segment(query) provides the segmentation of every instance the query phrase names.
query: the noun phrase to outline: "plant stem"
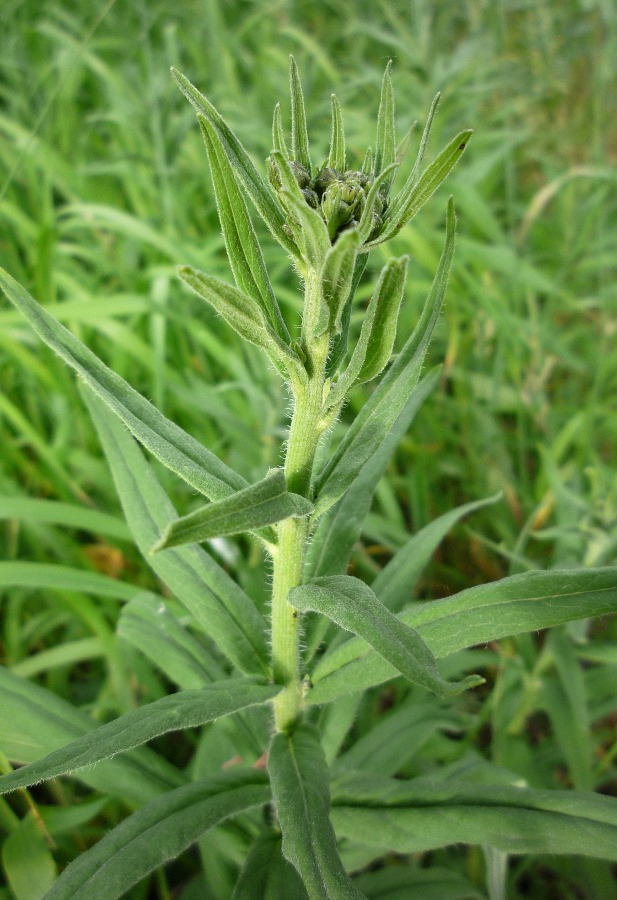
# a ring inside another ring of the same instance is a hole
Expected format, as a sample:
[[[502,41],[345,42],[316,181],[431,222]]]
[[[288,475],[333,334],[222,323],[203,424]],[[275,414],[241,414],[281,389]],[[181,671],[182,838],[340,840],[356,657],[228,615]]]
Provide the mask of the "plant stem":
[[[305,518],[288,518],[278,525],[279,541],[274,559],[272,596],[272,653],[274,681],[285,686],[274,702],[276,731],[289,731],[297,720],[302,708],[302,688],[300,678],[299,613],[286,601],[290,590],[302,583],[303,568],[309,525]],[[294,410],[288,438],[285,465],[288,490],[310,498],[311,479],[317,445],[322,429],[320,425],[329,339],[327,334],[311,343],[305,339],[311,330],[305,326],[317,315],[319,298],[316,277],[309,277],[306,282],[304,316],[305,350],[307,354],[308,383],[299,390],[295,397]]]

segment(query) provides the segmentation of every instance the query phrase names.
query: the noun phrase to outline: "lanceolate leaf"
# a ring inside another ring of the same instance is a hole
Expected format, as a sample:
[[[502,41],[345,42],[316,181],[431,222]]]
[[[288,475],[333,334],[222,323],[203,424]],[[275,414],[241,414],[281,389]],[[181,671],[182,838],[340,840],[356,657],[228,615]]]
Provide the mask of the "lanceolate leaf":
[[[218,211],[228,256],[237,286],[259,303],[269,323],[283,342],[289,342],[290,336],[282,317],[268,276],[260,247],[242,195],[237,185],[232,167],[226,155],[217,131],[208,119],[198,114],[198,118],[207,151],[213,182]]]
[[[346,168],[346,156],[345,139],[342,114],[339,102],[335,94],[331,94],[331,99],[332,121],[330,147],[327,165],[332,168],[340,172],[344,172]]]
[[[332,818],[338,833],[353,840],[401,853],[415,853],[455,844],[486,844],[508,853],[576,854],[617,861],[617,803],[614,798],[581,791],[536,790],[503,784],[465,783],[453,779],[428,783],[426,778],[408,782],[363,774],[361,781],[355,776],[333,785]]]
[[[367,246],[373,246],[387,240],[396,234],[419,212],[456,164],[463,154],[473,130],[469,129],[456,135],[424,172],[415,183],[405,185],[388,210],[388,223],[377,239]]]
[[[292,145],[293,160],[304,167],[311,174],[311,168],[307,123],[302,88],[296,63],[294,58],[290,55],[290,93],[291,97]]]
[[[303,612],[314,611],[325,615],[340,626],[362,637],[385,659],[410,681],[419,684],[441,696],[450,696],[481,683],[483,679],[477,676],[470,676],[459,683],[449,683],[439,674],[433,654],[417,632],[405,625],[384,607],[368,585],[354,577],[343,575],[318,578],[291,591],[288,602]]]
[[[280,691],[279,687],[266,685],[252,677],[219,682],[205,686],[198,690],[184,691],[169,695],[132,711],[91,731],[38,761],[0,777],[0,794],[5,793],[81,769],[140,745],[170,731],[196,727],[244,708],[269,701]]]
[[[266,773],[255,769],[247,770],[237,768],[216,777],[183,786],[147,804],[118,825],[101,840],[67,867],[46,896],[46,900],[113,900],[125,895],[130,888],[155,869],[177,856],[214,825],[244,811],[267,803],[271,797]]]
[[[323,513],[341,496],[357,476],[365,463],[380,445],[398,417],[418,381],[430,339],[439,313],[447,282],[454,249],[455,229],[455,217],[453,205],[450,200],[448,207],[446,240],[436,275],[419,323],[376,390],[354,421],[318,479],[316,486],[316,514]]]
[[[126,518],[140,550],[154,570],[192,615],[199,626],[214,640],[221,651],[245,674],[267,674],[269,670],[268,653],[265,636],[265,621],[251,600],[234,580],[200,547],[175,548],[163,554],[149,555],[149,551],[175,513],[171,503],[130,435],[112,418],[98,399],[84,387],[83,394],[103,446]]]
[[[390,610],[397,612],[411,602],[413,589],[424,568],[429,562],[436,548],[451,528],[462,518],[479,509],[496,502],[501,498],[501,493],[487,499],[471,502],[447,512],[412,536],[394,555],[379,573],[372,584],[372,588],[380,599]]]
[[[332,248],[327,251],[320,277],[321,294],[323,302],[322,313],[316,329],[316,336],[321,336],[327,329],[338,335],[342,329],[342,314],[351,292],[357,254],[360,238],[357,229],[351,229],[342,233]]]
[[[413,606],[399,615],[400,621],[416,630],[438,659],[462,649],[508,636],[545,628],[573,620],[617,612],[617,567],[606,568],[523,573],[496,582],[467,589],[449,598]],[[343,694],[362,690],[396,676],[396,669],[372,651],[366,642],[355,638],[321,658],[311,677],[314,687],[307,697],[307,703],[327,702]]]
[[[335,835],[329,819],[329,774],[317,730],[312,725],[299,725],[292,735],[278,733],[273,737],[268,756],[268,767],[272,788],[272,793],[283,835],[283,853],[299,872],[312,900],[359,900],[362,896],[354,887],[346,874],[338,854]]]
[[[370,188],[358,228],[362,243],[366,241],[375,227],[374,216],[376,202],[380,193],[394,176],[396,168],[396,164],[392,163],[377,176],[373,182]]]
[[[82,343],[43,309],[10,275],[0,269],[0,284],[10,301],[21,311],[40,338],[61,358],[72,367],[146,448],[164,465],[209,499],[218,499],[246,486],[247,482],[188,434],[164,416],[119,376],[108,368]]]
[[[289,152],[287,148],[283,130],[281,110],[280,104],[278,102],[275,106],[273,117],[272,136],[272,144],[273,148],[280,152],[285,158],[289,158]]]
[[[382,171],[395,162],[396,144],[394,109],[394,98],[391,77],[391,70],[392,64],[389,60],[384,74],[378,116],[374,166],[374,176],[377,177]],[[389,180],[384,184],[386,196],[389,190],[393,176],[393,170],[389,176]]]
[[[242,533],[278,522],[289,517],[308,516],[313,510],[313,505],[304,497],[288,492],[283,469],[276,469],[267,475],[265,479],[221,501],[207,505],[170,523],[152,551],[157,551],[184,544],[198,543],[214,537]]]
[[[395,339],[399,309],[404,294],[408,257],[389,260],[382,270],[363,319],[360,336],[355,346],[348,367],[337,382],[328,399],[328,405],[335,406],[342,401],[351,387],[358,379],[361,383],[372,379],[381,372],[390,358]]]
[[[330,241],[326,225],[320,214],[308,205],[295,178],[288,161],[279,151],[274,150],[271,157],[281,184],[281,200],[288,209],[290,214],[287,221],[293,232],[297,243],[302,249],[304,256],[314,268],[320,269],[323,258],[330,248]]]
[[[207,98],[196,89],[184,75],[172,68],[172,73],[181,90],[195,109],[211,122],[218,133],[227,156],[238,175],[261,217],[273,235],[293,256],[298,257],[299,253],[293,242],[284,231],[285,216],[271,190],[256,168],[239,140]]]
[[[21,763],[33,762],[45,755],[94,730],[96,723],[86,714],[52,692],[0,666],[0,751],[10,760]],[[116,759],[103,761],[93,768],[81,770],[75,777],[83,783],[102,792],[139,805],[148,802],[162,793],[178,786],[186,781],[186,776],[149,748],[142,747]]]
[[[270,327],[259,304],[245,293],[215,277],[199,271],[189,266],[182,266],[178,268],[179,277],[200,297],[212,306],[241,337],[265,350],[284,377],[289,377],[297,381],[305,380],[306,374],[298,357],[274,332]]]

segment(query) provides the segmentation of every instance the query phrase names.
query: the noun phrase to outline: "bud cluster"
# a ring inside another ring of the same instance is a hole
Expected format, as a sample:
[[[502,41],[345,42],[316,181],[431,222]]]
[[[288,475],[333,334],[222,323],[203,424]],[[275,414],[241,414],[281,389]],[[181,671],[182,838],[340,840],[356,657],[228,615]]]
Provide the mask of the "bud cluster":
[[[308,205],[321,213],[326,223],[332,244],[343,230],[359,224],[373,179],[361,171],[353,170],[341,172],[334,168],[325,166],[318,170],[313,179],[306,168],[293,160],[290,165],[296,181]],[[377,197],[373,214],[373,225],[369,239],[378,233],[383,223],[383,215],[387,206],[387,200],[380,191]]]

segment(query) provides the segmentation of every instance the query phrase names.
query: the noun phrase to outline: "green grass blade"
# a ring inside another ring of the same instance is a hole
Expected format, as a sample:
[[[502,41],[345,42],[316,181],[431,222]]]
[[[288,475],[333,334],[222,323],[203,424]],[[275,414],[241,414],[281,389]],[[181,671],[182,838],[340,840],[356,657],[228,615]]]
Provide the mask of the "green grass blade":
[[[266,703],[280,691],[278,686],[264,685],[253,677],[217,682],[199,689],[171,694],[145,705],[99,727],[40,760],[0,778],[0,795],[62,775],[66,775],[143,744],[167,732],[196,727],[251,706]]]
[[[545,572],[535,571],[509,577],[496,582],[467,589],[449,598],[413,606],[399,615],[399,620],[417,631],[438,659],[465,648],[487,643],[504,637],[538,630],[588,617],[607,615],[617,612],[617,567],[593,569],[577,569]],[[364,641],[355,638],[323,656],[311,676],[315,688],[307,696],[307,703],[326,702],[343,694],[361,690],[390,679],[396,675],[394,667],[377,656]]]
[[[398,619],[382,604],[369,586],[358,579],[347,575],[321,577],[292,590],[288,601],[302,612],[314,611],[326,616],[342,628],[360,636],[412,683],[419,684],[441,697],[451,696],[484,682],[479,676],[471,676],[458,683],[447,682],[439,673],[434,656],[420,635]]]
[[[171,549],[164,554],[149,556],[149,551],[176,512],[133,439],[112,416],[92,392],[85,387],[82,392],[102,443],[124,512],[138,547],[156,573],[194,617],[196,621],[236,666],[245,674],[267,674],[269,669],[264,620],[251,600],[234,580],[200,547]]]
[[[228,772],[216,777],[181,787],[151,802],[134,813],[96,844],[67,867],[48,893],[47,900],[116,900],[144,877],[167,861],[176,857],[213,826],[230,817],[268,802],[270,794],[266,773],[254,769]]]
[[[335,835],[329,819],[329,774],[317,730],[312,725],[299,725],[292,735],[278,733],[273,737],[268,756],[268,768],[274,801],[283,835],[283,853],[299,873],[312,900],[358,900],[361,896],[347,876],[338,854]]]
[[[284,231],[285,217],[277,201],[268,185],[259,173],[239,140],[207,98],[196,89],[186,77],[173,68],[172,73],[183,93],[196,110],[209,120],[218,133],[229,161],[237,173],[259,214],[273,235],[285,249],[295,257],[299,257],[298,251],[294,244]]]
[[[102,363],[86,346],[52,317],[7,273],[0,269],[0,284],[9,300],[21,311],[40,338],[65,362],[74,369],[144,446],[164,465],[210,499],[218,499],[246,486],[247,482],[202,445],[163,415],[119,376]]]
[[[139,587],[102,574],[57,564],[14,561],[2,561],[0,565],[0,588],[19,587],[48,590],[73,591],[127,601],[131,600],[140,591]]]
[[[198,115],[210,166],[218,212],[228,257],[237,286],[259,303],[271,326],[283,342],[290,342],[290,337],[284,322],[269,279],[260,247],[242,195],[237,185],[232,167],[225,153],[218,132],[207,118]]]
[[[1,496],[0,501],[0,519],[53,524],[85,531],[118,540],[131,541],[132,537],[128,528],[123,521],[113,516],[85,506],[50,500],[16,496]]]
[[[313,506],[306,498],[288,492],[283,469],[275,469],[261,481],[221,501],[207,505],[170,523],[151,552],[157,552],[167,548],[185,544],[199,543],[211,538],[242,533],[276,523],[290,517],[303,517],[311,514]]]

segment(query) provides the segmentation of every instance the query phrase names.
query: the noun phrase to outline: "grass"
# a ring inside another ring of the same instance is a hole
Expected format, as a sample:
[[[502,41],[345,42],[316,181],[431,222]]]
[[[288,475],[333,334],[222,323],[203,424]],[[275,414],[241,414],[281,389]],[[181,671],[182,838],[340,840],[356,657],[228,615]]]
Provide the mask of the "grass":
[[[0,262],[117,372],[252,481],[269,465],[280,464],[286,399],[268,367],[181,289],[174,270],[180,261],[229,278],[201,139],[191,113],[168,74],[175,64],[214,100],[260,164],[270,150],[267,123],[273,103],[286,97],[287,55],[294,52],[302,70],[312,131],[327,148],[330,90],[342,101],[351,152],[370,144],[383,64],[393,57],[399,130],[424,113],[437,89],[445,93],[430,145],[434,149],[459,128],[474,126],[474,140],[449,184],[459,211],[459,242],[446,308],[430,351],[430,361],[447,360],[439,387],[402,443],[380,487],[363,541],[354,551],[354,571],[370,579],[405,537],[456,505],[503,491],[504,501],[479,511],[449,534],[421,580],[419,597],[433,598],[525,569],[614,563],[617,538],[615,290],[617,226],[617,131],[609,103],[616,86],[617,14],[610,3],[551,0],[540,4],[328,3],[172,3],[104,4],[95,12],[85,3],[38,4],[8,0],[0,11]],[[24,568],[0,571],[1,661],[104,720],[167,691],[167,684],[149,661],[115,636],[120,600],[67,585],[28,582],[25,561],[51,562],[151,589],[154,580],[123,530],[114,488],[72,377],[6,305],[0,307],[0,494],[11,498],[0,533],[1,559]],[[543,788],[566,784],[616,794],[615,622],[598,620],[588,632],[572,625],[553,635],[513,639],[485,649],[491,680],[483,701],[456,721],[425,728],[400,775],[414,775],[460,759],[462,743]],[[615,897],[614,877],[607,863],[515,859],[509,882],[512,897]],[[373,262],[374,269],[389,255],[411,254],[410,279],[399,333],[409,334],[439,256],[445,192]],[[355,721],[347,752],[374,763],[378,745],[386,770],[388,740],[410,698],[397,687],[374,692],[349,716]],[[266,597],[258,549],[247,542],[221,541],[215,549],[251,594]],[[198,746],[195,770],[215,770],[238,749],[189,736],[160,740],[166,756],[182,765]],[[223,897],[241,837],[229,826],[203,840],[202,854],[219,841],[229,861],[213,867],[203,896]],[[451,850],[431,853],[431,862],[457,868],[478,883],[485,862],[474,852]],[[127,812],[124,802],[114,800],[92,813],[87,841]],[[160,877],[152,895],[161,897],[192,874],[190,857]],[[294,285],[281,270],[276,287],[291,325],[298,319]],[[63,862],[79,852],[79,837],[50,825]],[[184,513],[195,505],[189,489],[160,472]],[[357,388],[339,426],[341,433],[367,397]],[[11,833],[15,811],[2,801],[0,829]],[[57,804],[78,787],[55,786]],[[42,512],[28,497],[49,501]]]

